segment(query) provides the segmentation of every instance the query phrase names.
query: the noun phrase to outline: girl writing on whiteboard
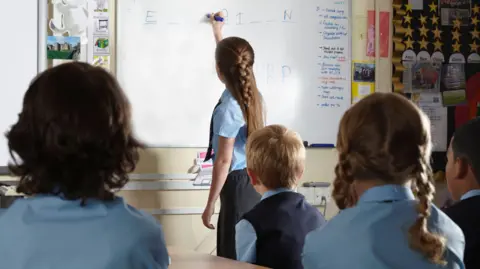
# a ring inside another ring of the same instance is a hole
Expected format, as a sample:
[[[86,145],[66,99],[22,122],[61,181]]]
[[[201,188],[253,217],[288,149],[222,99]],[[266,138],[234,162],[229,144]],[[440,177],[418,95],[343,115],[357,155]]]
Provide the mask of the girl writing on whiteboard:
[[[264,116],[262,99],[257,87],[253,72],[254,56],[254,51],[246,40],[236,37],[222,38],[222,32],[223,22],[215,21],[214,16],[222,16],[221,12],[210,16],[214,34],[217,45],[215,53],[217,74],[221,82],[225,84],[226,89],[222,93],[219,101],[212,114],[210,129],[210,139],[206,159],[213,158],[214,162],[213,169],[212,182],[206,207],[202,216],[203,223],[207,228],[214,229],[210,219],[214,213],[216,200],[220,197],[221,205],[217,230],[217,255],[222,257],[236,259],[235,240],[235,226],[242,216],[250,210],[261,198],[250,183],[246,169],[245,146],[248,134],[264,126]]]

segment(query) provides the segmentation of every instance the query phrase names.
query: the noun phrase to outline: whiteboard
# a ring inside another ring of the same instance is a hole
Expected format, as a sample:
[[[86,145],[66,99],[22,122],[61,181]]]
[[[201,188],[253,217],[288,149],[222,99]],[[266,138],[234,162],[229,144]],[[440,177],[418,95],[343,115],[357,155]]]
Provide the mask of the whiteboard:
[[[2,1],[0,12],[0,32],[2,36],[2,42],[0,42],[1,61],[0,68],[0,89],[1,93],[0,102],[0,167],[7,166],[10,158],[7,141],[4,134],[17,120],[22,106],[23,97],[31,81],[37,73],[38,47],[38,5],[37,1]]]
[[[222,10],[226,14],[224,30],[224,36],[239,36],[249,41],[255,50],[256,56],[254,70],[258,86],[265,100],[267,111],[267,124],[282,124],[296,131],[309,143],[324,143],[335,144],[339,120],[351,103],[351,43],[349,18],[351,7],[350,1],[327,0],[179,0],[172,1],[150,0],[117,1],[117,76],[132,104],[134,130],[137,136],[148,145],[154,147],[206,147],[208,143],[209,125],[212,111],[224,89],[216,74],[214,56],[215,44],[210,25],[204,19],[206,13]]]

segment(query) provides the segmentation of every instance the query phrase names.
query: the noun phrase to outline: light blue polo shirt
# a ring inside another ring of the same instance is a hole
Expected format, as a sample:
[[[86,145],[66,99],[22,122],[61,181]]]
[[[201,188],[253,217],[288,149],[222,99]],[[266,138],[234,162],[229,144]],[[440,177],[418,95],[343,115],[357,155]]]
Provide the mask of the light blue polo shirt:
[[[220,136],[227,138],[235,138],[234,146],[230,171],[240,170],[246,168],[246,164],[245,147],[247,139],[247,128],[240,106],[229,90],[225,89],[220,99],[221,103],[213,112],[213,129],[212,146],[215,153],[218,152],[218,144]],[[213,156],[213,160],[215,160],[215,156]]]
[[[124,269],[140,268],[167,269],[170,262],[161,227],[153,217],[126,204],[122,198],[117,198],[109,203],[96,200],[88,200],[87,205],[82,207],[79,200],[75,201],[65,200],[57,196],[37,195],[35,197],[16,200],[13,204],[0,215],[0,267],[11,269]]]
[[[412,224],[416,221],[418,214],[416,210],[417,202],[412,192],[409,188],[398,185],[386,185],[369,189],[360,197],[358,202],[354,207],[343,210],[322,227],[308,234],[304,245],[303,264],[305,269],[344,269],[355,268],[390,269],[394,268],[417,269],[464,269],[463,259],[465,244],[465,239],[461,229],[446,215],[436,207],[432,206],[427,228],[433,232],[440,234],[446,238],[446,248],[444,257],[448,264],[443,266],[430,263],[422,254],[409,246],[409,230]]]

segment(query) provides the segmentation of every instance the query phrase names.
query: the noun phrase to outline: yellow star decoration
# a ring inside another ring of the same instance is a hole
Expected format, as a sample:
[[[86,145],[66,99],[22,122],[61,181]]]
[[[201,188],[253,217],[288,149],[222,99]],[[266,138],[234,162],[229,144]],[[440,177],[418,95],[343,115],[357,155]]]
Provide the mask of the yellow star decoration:
[[[429,43],[424,39],[426,38],[422,38],[422,40],[418,42],[420,45],[420,49],[424,48],[425,49],[427,50],[427,47]]]
[[[475,16],[476,17],[472,17],[471,20],[472,23],[475,27],[477,25],[479,21],[477,17]]]
[[[457,42],[456,42],[452,44],[453,52],[460,52],[460,49],[461,45]]]
[[[475,43],[477,42],[475,41],[474,40],[472,44],[470,44],[471,52],[477,52],[477,51],[479,47],[479,45]]]
[[[423,24],[421,28],[419,28],[420,33],[420,37],[421,36],[429,37],[427,36],[428,30],[428,28],[424,27],[426,26],[424,25]]]
[[[458,18],[454,20],[453,25],[454,23],[454,28],[458,28],[458,30],[461,26],[461,22]]]
[[[434,13],[431,18],[430,18],[432,22],[432,25],[434,25],[438,24],[439,18],[440,17],[437,17]]]
[[[409,10],[411,13],[412,9],[412,5],[410,4],[405,4],[404,6],[406,11],[408,12]]]
[[[452,32],[452,37],[453,35],[452,39],[455,40],[459,41],[461,35],[458,30],[456,30]]]
[[[434,35],[434,39],[435,38],[441,39],[441,35],[443,31],[439,30],[438,26],[437,28],[436,28],[432,31]]]
[[[404,37],[413,37],[413,30],[410,26],[406,26],[408,27],[404,30],[406,31],[404,35]]]
[[[420,16],[420,21],[422,24],[426,24],[427,22],[427,18],[429,17],[421,15]]]
[[[412,18],[408,13],[405,17],[404,15],[404,23],[408,24],[409,22],[411,25],[411,20]]]
[[[409,36],[407,39],[407,40],[404,41],[404,43],[406,47],[406,49],[413,49],[413,43],[414,43],[410,38]]]
[[[429,5],[430,9],[430,12],[435,12],[436,14],[437,10],[437,4],[436,6],[435,2],[433,2]]]
[[[480,7],[478,5],[474,5],[474,7],[472,9],[473,14],[477,14],[480,13]]]
[[[480,39],[480,33],[476,28],[472,31],[470,31],[471,34],[473,39]]]
[[[442,51],[442,47],[443,43],[441,42],[439,41],[441,40],[435,40],[434,44],[433,42],[434,47],[434,51]]]

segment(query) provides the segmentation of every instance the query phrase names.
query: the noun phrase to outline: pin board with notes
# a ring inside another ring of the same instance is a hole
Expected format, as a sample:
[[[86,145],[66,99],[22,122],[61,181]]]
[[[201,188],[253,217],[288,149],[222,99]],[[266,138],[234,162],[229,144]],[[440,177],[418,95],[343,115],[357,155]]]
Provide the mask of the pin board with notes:
[[[215,43],[211,27],[205,19],[206,13],[220,11],[225,14],[224,37],[235,36],[244,38],[250,42],[255,51],[254,71],[258,87],[265,100],[267,124],[282,124],[298,132],[304,140],[314,143],[335,144],[339,121],[344,112],[351,105],[351,44],[350,27],[351,1],[325,0],[242,0],[206,0],[202,1],[190,0],[160,1],[156,0],[127,0],[117,1],[116,14],[116,75],[132,103],[134,128],[136,135],[150,147],[204,147],[208,145],[209,127],[212,110],[225,88],[217,77],[214,57]]]

